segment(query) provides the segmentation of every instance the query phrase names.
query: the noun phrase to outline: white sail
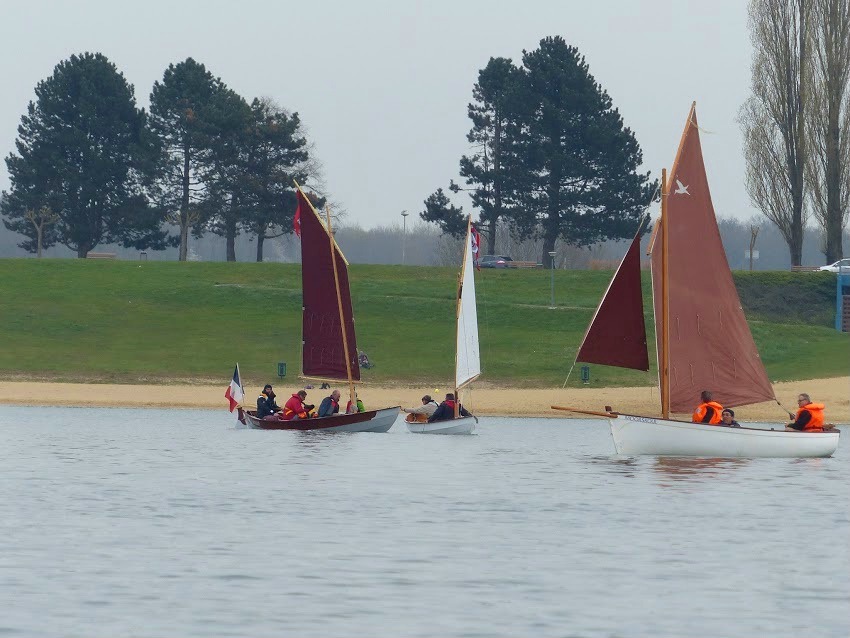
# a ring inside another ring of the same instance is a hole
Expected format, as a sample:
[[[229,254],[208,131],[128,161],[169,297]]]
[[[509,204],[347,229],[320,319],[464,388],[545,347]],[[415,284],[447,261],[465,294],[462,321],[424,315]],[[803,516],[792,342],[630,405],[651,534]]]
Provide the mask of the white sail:
[[[479,345],[474,272],[471,244],[472,240],[471,226],[468,222],[468,228],[464,253],[464,259],[461,283],[460,299],[458,304],[457,325],[456,388],[460,388],[480,375],[480,366]]]

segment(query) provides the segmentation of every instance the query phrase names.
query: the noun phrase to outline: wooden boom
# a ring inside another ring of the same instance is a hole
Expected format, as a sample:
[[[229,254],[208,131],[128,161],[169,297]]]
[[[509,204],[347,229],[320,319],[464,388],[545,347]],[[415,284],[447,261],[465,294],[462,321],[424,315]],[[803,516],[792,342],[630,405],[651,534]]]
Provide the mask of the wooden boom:
[[[617,418],[619,413],[613,412],[605,412],[593,411],[563,406],[554,406],[554,405],[550,408],[556,410],[568,411],[581,414],[585,414],[604,417],[607,418]]]

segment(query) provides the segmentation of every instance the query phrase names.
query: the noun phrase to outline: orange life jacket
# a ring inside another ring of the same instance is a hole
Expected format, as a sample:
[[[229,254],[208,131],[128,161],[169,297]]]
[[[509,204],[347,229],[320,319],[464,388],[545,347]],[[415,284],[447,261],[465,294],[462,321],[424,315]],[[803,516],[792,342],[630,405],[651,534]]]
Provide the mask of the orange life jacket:
[[[803,431],[823,431],[824,419],[824,404],[810,403],[798,409],[797,414],[797,419],[799,419],[803,411],[807,411],[810,413],[811,417],[809,421],[804,427]]]
[[[693,414],[692,422],[701,423],[706,414],[708,406],[714,409],[714,413],[707,424],[714,425],[721,423],[722,419],[721,415],[724,408],[717,402],[712,401],[710,402],[703,403],[698,406]]]

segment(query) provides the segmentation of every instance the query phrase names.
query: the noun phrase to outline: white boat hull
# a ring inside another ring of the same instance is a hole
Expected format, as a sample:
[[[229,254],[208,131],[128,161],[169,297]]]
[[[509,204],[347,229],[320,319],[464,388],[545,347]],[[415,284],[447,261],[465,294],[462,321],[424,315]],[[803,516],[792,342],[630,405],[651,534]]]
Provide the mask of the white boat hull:
[[[409,432],[414,433],[440,434],[453,435],[465,435],[473,433],[475,426],[475,419],[471,416],[457,419],[445,421],[440,421],[432,423],[424,422],[411,422],[405,421]]]
[[[790,432],[783,429],[771,430],[741,427],[712,426],[687,422],[620,414],[617,418],[608,419],[617,454],[627,455],[689,456],[727,458],[791,458],[828,457],[834,453],[839,443],[840,431],[832,430],[821,432]]]

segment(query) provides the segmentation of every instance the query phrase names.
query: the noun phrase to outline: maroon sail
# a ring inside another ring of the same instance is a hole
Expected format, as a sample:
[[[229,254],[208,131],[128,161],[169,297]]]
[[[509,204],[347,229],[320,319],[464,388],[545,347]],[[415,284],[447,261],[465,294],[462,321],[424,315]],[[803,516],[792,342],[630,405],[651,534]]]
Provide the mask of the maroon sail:
[[[760,358],[744,315],[719,234],[703,161],[695,108],[692,107],[670,175],[666,210],[668,233],[668,244],[670,407],[673,412],[690,412],[699,402],[701,390],[713,391],[713,399],[726,406],[745,405],[774,399],[774,393]],[[661,338],[661,231],[660,227],[652,247],[653,288],[657,339]]]
[[[618,268],[587,330],[576,357],[577,361],[648,371],[649,367],[641,285],[640,262],[640,232],[638,232]]]
[[[302,264],[302,289],[303,301],[302,336],[303,340],[302,371],[305,376],[332,379],[347,380],[349,368],[353,380],[360,380],[353,316],[346,261],[335,242],[332,249],[328,231],[302,192],[297,190],[298,209],[296,215],[300,219]],[[349,366],[346,366],[345,350],[338,298],[341,303],[348,346]],[[338,297],[332,258],[336,260],[339,293]]]

